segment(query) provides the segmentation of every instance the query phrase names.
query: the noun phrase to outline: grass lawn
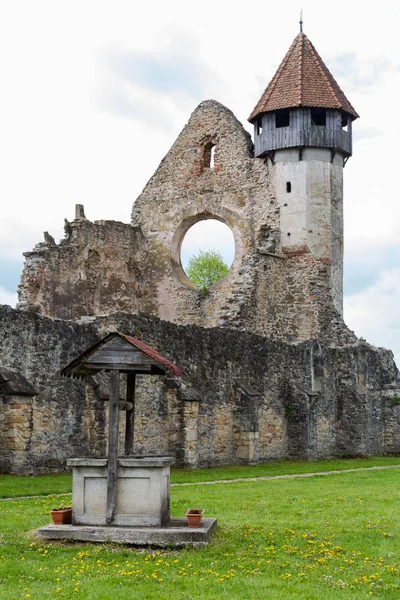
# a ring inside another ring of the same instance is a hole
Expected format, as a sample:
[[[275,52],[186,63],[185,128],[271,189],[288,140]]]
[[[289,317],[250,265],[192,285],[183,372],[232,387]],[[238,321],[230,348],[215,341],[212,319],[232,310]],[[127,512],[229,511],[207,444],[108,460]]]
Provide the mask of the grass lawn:
[[[0,498],[5,498],[23,496],[67,493],[72,491],[72,474],[69,472],[64,472],[33,477],[9,475],[0,475]]]
[[[375,466],[400,465],[400,457],[372,457],[360,459],[346,459],[324,460],[311,462],[305,461],[287,461],[263,463],[249,466],[223,466],[193,470],[171,469],[171,483],[191,483],[209,481],[279,475],[342,470],[360,468],[365,468]],[[0,475],[0,498],[4,498],[45,494],[60,494],[72,492],[72,477],[70,472],[57,474],[43,475],[35,477]]]
[[[339,598],[359,599],[373,597],[398,600],[400,596],[400,511],[400,468],[302,479],[238,482],[225,485],[175,487],[171,489],[172,516],[182,516],[188,507],[201,505],[206,511],[205,515],[218,517],[218,528],[207,548],[162,551],[136,550],[114,545],[52,544],[36,540],[34,530],[49,522],[49,510],[60,501],[56,498],[40,497],[0,501],[0,599],[84,598],[93,600],[168,599],[262,600],[266,599],[327,600]],[[204,470],[204,480],[208,480],[209,470]]]
[[[205,481],[228,480],[240,478],[246,478],[289,474],[312,473],[371,467],[376,466],[400,465],[400,457],[369,457],[371,458],[349,459],[319,460],[311,462],[307,461],[290,461],[272,462],[264,463],[248,466],[234,465],[236,466],[225,466],[187,471],[189,470],[172,469],[171,483],[183,483]]]

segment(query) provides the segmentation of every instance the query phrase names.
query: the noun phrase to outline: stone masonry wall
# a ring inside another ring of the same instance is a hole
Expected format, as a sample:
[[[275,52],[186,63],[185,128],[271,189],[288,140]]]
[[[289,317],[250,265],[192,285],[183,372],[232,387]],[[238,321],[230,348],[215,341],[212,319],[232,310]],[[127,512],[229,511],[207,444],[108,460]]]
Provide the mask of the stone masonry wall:
[[[65,321],[51,319],[35,314],[22,311],[15,311],[5,306],[0,306],[0,364],[22,372],[38,393],[33,399],[1,397],[0,408],[0,424],[3,420],[3,432],[0,436],[0,469],[8,471],[21,471],[29,473],[62,469],[69,454],[78,450],[86,456],[104,449],[105,437],[104,425],[98,407],[104,412],[103,405],[96,396],[87,397],[83,386],[79,382],[61,379],[59,371],[83,345],[96,341],[96,335],[90,326],[80,325]],[[24,420],[19,423],[18,430],[10,424],[10,416],[15,414]],[[12,437],[14,447],[5,452],[5,437]],[[98,432],[95,446],[90,431]]]
[[[126,224],[110,221],[97,221],[93,223],[83,217],[66,224],[66,237],[59,245],[46,233],[44,242],[37,245],[32,252],[25,252],[25,264],[19,288],[19,308],[33,310],[38,313],[65,319],[74,319],[82,316],[122,310],[132,312],[138,309],[143,281],[143,257],[146,252],[146,243],[139,231]]]
[[[109,332],[116,330],[137,335],[185,370],[185,380],[141,376],[137,390],[135,448],[137,453],[172,452],[180,465],[200,466],[294,458],[310,458],[400,453],[400,385],[399,374],[390,352],[360,342],[334,349],[311,341],[295,344],[272,341],[254,334],[221,328],[204,328],[192,325],[180,326],[149,316],[119,313],[107,316],[86,318],[79,322],[69,322],[4,307],[0,310],[0,353],[2,366],[19,370],[38,392],[32,403],[17,407],[15,398],[0,399],[0,467],[3,471],[28,473],[62,469],[70,456],[104,456],[106,452],[107,402],[107,382],[96,379],[89,383],[61,378],[59,370],[85,349]],[[18,442],[17,446],[6,445],[11,436]],[[11,424],[10,414],[24,418]]]

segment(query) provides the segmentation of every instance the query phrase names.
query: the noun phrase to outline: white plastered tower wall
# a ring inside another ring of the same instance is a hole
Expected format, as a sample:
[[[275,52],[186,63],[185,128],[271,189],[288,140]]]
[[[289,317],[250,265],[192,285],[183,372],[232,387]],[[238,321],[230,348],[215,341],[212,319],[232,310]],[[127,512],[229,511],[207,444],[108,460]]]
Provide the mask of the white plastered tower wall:
[[[335,307],[339,314],[343,315],[343,171],[344,157],[339,151],[334,154],[327,148],[304,148],[301,153],[297,148],[279,150],[275,151],[275,178],[277,203],[280,209],[280,225],[282,249],[289,254],[308,252],[316,259],[325,262],[330,268],[332,299]]]
[[[298,266],[310,265],[309,281],[304,283],[309,292],[308,301],[321,303],[320,319],[324,327],[337,318],[324,305],[324,300],[330,302],[333,312],[343,317],[343,166],[352,153],[352,123],[359,116],[345,95],[309,39],[303,32],[301,23],[301,28],[276,72],[248,119],[254,126],[254,140],[255,158],[268,158],[274,164],[276,197],[280,213],[281,247],[284,255],[298,259]],[[323,280],[318,280],[318,272]]]

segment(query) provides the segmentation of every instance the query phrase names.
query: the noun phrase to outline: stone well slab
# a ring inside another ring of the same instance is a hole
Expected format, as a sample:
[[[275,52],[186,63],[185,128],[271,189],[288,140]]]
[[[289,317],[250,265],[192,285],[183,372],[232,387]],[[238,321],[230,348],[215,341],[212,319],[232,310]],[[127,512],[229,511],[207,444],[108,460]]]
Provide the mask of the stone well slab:
[[[208,542],[210,534],[216,528],[217,518],[203,518],[199,528],[193,529],[188,527],[186,518],[173,518],[165,525],[161,527],[115,527],[63,525],[48,525],[38,530],[39,537],[50,540],[54,540],[98,542],[112,542],[137,546],[178,547],[190,545],[197,547],[205,546]]]

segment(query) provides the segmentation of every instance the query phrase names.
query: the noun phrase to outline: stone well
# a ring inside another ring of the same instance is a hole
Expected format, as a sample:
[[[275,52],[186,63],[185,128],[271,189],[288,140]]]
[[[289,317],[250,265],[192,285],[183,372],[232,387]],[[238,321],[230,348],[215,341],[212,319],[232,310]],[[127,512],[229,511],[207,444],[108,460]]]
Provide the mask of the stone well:
[[[176,461],[172,456],[126,456],[118,458],[117,469],[117,488],[115,513],[113,523],[117,526],[137,526],[141,527],[152,526],[164,526],[170,519],[170,466]],[[72,500],[73,512],[72,521],[73,525],[89,525],[102,526],[106,525],[107,483],[107,458],[75,458],[68,461],[68,466],[72,467],[73,475],[73,485]]]

